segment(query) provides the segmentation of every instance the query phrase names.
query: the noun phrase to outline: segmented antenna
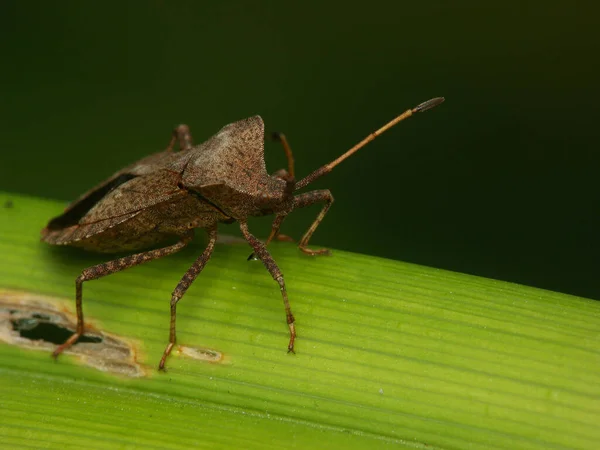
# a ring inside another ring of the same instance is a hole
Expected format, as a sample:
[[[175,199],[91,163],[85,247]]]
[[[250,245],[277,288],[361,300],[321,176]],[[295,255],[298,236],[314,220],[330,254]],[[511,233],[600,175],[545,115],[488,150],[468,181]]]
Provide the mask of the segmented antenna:
[[[334,167],[355,153],[364,146],[389,129],[403,120],[411,116],[415,113],[424,112],[437,106],[444,102],[444,97],[437,97],[424,102],[413,108],[406,111],[389,122],[368,136],[335,160],[319,168],[301,180],[296,185],[296,190],[301,189],[318,178],[330,172]]]

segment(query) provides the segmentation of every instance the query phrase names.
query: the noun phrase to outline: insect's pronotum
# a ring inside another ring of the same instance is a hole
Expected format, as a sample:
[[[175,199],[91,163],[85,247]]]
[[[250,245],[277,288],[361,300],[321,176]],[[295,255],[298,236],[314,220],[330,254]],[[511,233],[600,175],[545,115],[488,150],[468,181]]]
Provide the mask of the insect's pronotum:
[[[194,228],[204,228],[208,234],[208,245],[184,275],[172,293],[169,340],[159,364],[159,369],[164,369],[166,360],[176,341],[176,305],[210,259],[217,237],[218,222],[232,223],[237,221],[245,238],[274,279],[280,285],[290,336],[287,350],[293,353],[296,334],[294,319],[290,306],[283,276],[267,249],[269,242],[278,236],[282,222],[292,210],[320,203],[325,205],[299,242],[299,249],[309,255],[329,254],[327,249],[311,250],[307,243],[334,201],[330,190],[315,190],[300,194],[295,193],[328,172],[386,130],[417,112],[423,112],[442,103],[445,98],[432,99],[406,111],[367,137],[336,159],[296,182],[292,153],[285,136],[277,135],[287,155],[288,167],[268,175],[264,160],[264,124],[260,117],[256,116],[227,125],[206,142],[194,147],[188,127],[184,124],[177,127],[166,150],[147,157],[125,168],[69,205],[63,214],[51,220],[42,231],[42,241],[57,245],[69,245],[100,252],[117,252],[139,250],[176,238],[177,242],[161,248],[145,251],[86,268],[76,279],[76,299],[77,321],[76,332],[53,352],[55,357],[75,343],[85,333],[82,306],[82,287],[84,283],[179,251],[193,239]],[[270,234],[264,244],[251,234],[246,223],[249,216],[275,215]],[[173,151],[176,141],[180,151]]]

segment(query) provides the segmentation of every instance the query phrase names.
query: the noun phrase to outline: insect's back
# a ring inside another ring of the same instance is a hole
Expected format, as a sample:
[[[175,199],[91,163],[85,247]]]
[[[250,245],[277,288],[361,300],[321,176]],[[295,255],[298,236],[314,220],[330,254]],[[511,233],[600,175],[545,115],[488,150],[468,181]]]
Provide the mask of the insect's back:
[[[183,234],[189,228],[202,227],[217,220],[226,219],[218,210],[180,188],[181,174],[189,156],[185,153],[167,153],[163,152],[146,158],[116,174],[104,183],[85,194],[81,198],[69,205],[63,214],[51,220],[42,232],[42,240],[55,245],[69,245],[102,252],[122,251],[140,249],[160,242],[171,237]]]
[[[149,156],[118,172],[104,183],[90,191],[68,206],[64,213],[50,221],[42,233],[42,239],[50,244],[79,246],[91,250],[106,252],[140,249],[159,242],[169,237],[181,235],[191,228],[206,227],[218,221],[228,222],[254,215],[262,215],[261,207],[255,204],[261,192],[283,193],[284,182],[267,175],[264,159],[264,123],[258,115],[228,125],[204,143],[181,152],[164,152]]]
[[[204,228],[224,218],[210,205],[190,195],[185,194],[172,197],[153,207],[144,209],[127,215],[110,223],[104,221],[91,224],[73,226],[55,233],[51,232],[45,240],[51,243],[61,245],[68,245],[104,253],[139,250],[147,248],[166,241],[175,241],[177,236],[184,234],[188,230],[194,228]],[[56,239],[52,243],[49,239]]]
[[[207,141],[191,150],[192,155],[184,171],[182,181],[185,186],[218,207],[229,216],[239,220],[251,216],[262,215],[260,203],[263,193],[270,193],[272,202],[277,195],[282,196],[286,182],[268,175],[264,159],[264,124],[261,116],[254,116],[227,125]]]

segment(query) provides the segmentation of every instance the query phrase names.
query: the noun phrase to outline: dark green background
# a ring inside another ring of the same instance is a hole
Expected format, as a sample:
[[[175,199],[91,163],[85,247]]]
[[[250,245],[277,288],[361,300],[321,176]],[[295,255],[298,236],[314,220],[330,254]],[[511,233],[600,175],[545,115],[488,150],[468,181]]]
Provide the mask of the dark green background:
[[[295,152],[299,177],[331,160],[398,113],[432,96],[446,96],[446,103],[391,130],[313,186],[332,189],[336,202],[314,238],[313,243],[528,284],[600,299],[600,239],[598,122],[600,93],[598,11],[591,1],[480,2],[421,1],[303,2],[242,2],[238,1],[58,2],[4,1],[0,3],[1,88],[0,189],[69,201],[125,164],[165,147],[174,124],[188,122],[197,141],[203,141],[225,124],[253,114],[262,114],[269,130],[285,131]],[[299,237],[319,209],[312,208],[289,217],[283,232]],[[274,143],[267,144],[267,163],[271,172],[284,165],[283,151]],[[251,225],[263,236],[270,224],[262,218]]]

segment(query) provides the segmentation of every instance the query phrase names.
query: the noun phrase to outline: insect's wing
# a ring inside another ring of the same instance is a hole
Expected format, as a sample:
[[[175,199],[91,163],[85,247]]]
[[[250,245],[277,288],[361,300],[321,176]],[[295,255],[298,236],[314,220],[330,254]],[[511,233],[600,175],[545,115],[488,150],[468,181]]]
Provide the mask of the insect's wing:
[[[169,171],[163,170],[146,175],[135,177],[114,188],[100,201],[95,204],[79,221],[79,225],[84,225],[115,218],[146,209],[152,206],[170,199],[177,195],[185,195],[185,191],[180,190],[177,185],[181,175]]]
[[[180,194],[176,184],[180,179],[180,174],[169,169],[173,167],[183,167],[187,158],[186,154],[162,152],[145,158],[130,166],[118,172],[102,184],[89,191],[67,207],[63,214],[51,220],[42,232],[42,239],[50,243],[57,244],[66,243],[71,240],[80,239],[79,234],[89,236],[127,220],[142,210]]]
[[[254,116],[225,126],[210,139],[190,152],[191,156],[183,175],[183,182],[186,187],[200,191],[202,186],[223,184],[239,192],[254,194],[258,192],[260,185],[268,175],[266,171],[264,159],[264,124],[261,116]]]

